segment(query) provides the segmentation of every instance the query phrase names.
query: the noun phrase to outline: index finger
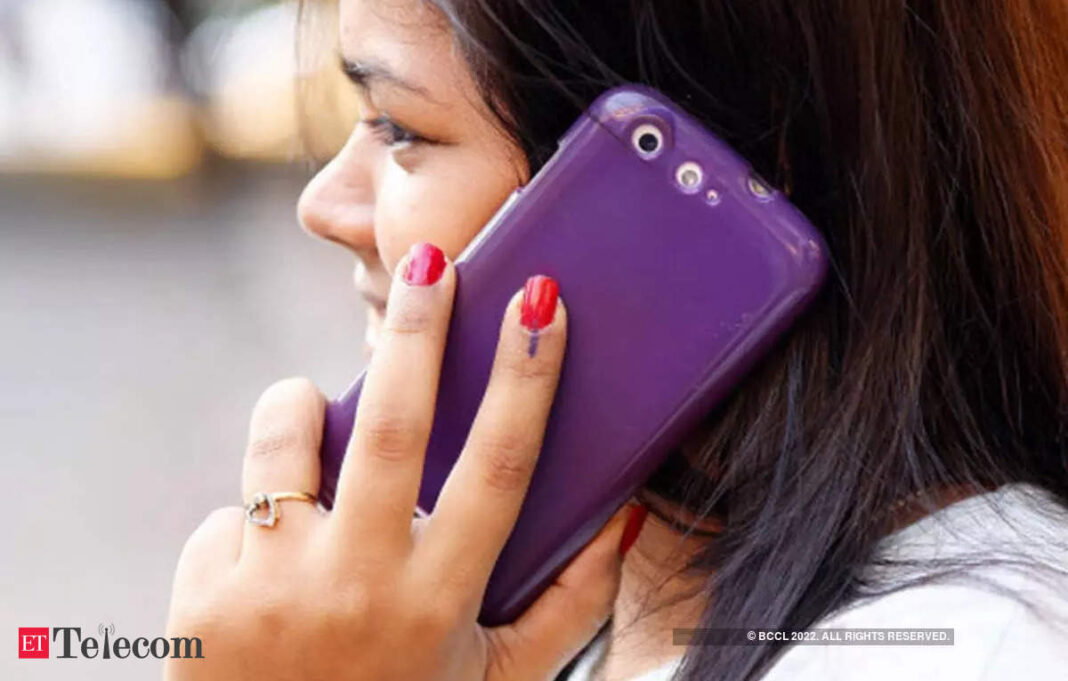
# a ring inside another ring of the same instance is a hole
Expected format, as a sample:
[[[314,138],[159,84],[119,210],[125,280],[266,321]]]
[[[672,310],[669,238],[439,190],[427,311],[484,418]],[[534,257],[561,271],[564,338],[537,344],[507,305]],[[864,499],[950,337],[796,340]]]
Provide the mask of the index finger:
[[[358,548],[361,554],[402,552],[411,542],[411,520],[417,501],[426,449],[432,426],[442,359],[455,289],[455,271],[440,249],[426,243],[415,244],[397,267],[379,340],[367,371],[356,412],[354,428],[340,472],[333,514],[348,539],[375,540]]]

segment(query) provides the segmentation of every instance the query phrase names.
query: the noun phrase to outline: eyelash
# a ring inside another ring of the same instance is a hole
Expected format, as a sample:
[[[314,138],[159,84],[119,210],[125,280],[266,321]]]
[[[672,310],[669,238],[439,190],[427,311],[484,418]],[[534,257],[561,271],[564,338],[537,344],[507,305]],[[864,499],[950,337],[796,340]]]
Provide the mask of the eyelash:
[[[388,146],[397,146],[403,144],[413,144],[429,142],[429,140],[397,124],[387,116],[382,115],[375,118],[364,121],[377,139]]]

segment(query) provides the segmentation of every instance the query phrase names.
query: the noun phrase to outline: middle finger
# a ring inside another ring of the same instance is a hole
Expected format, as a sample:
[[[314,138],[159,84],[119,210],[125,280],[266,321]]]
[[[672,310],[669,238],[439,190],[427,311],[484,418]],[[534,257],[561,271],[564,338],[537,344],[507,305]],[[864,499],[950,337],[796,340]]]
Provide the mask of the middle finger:
[[[541,449],[547,422],[559,380],[567,336],[567,314],[562,299],[558,299],[556,282],[549,277],[535,276],[528,280],[525,290],[511,299],[502,321],[497,351],[487,387],[461,454],[441,490],[419,547],[420,563],[433,570],[451,570],[449,581],[464,588],[483,590],[497,558],[515,524]]]

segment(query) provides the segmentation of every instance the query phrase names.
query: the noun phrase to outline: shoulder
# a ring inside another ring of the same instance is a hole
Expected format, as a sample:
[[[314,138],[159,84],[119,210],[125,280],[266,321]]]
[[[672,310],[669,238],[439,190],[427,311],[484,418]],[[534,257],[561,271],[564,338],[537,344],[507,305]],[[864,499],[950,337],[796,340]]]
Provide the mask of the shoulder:
[[[602,630],[587,647],[583,653],[578,657],[575,665],[565,679],[567,681],[591,681],[596,675],[596,670],[606,651],[608,642],[606,634],[608,630]],[[678,659],[669,661],[654,669],[633,676],[629,681],[669,681],[681,663],[681,655]]]
[[[950,507],[889,538],[879,555],[879,570],[872,573],[893,587],[895,579],[906,579],[910,585],[860,600],[817,624],[815,629],[943,629],[952,631],[952,644],[924,645],[883,642],[876,644],[797,645],[787,649],[764,678],[768,681],[819,679],[859,679],[875,681],[928,677],[960,681],[985,681],[1005,678],[1064,679],[1068,663],[1068,520],[1061,506],[1034,488],[1012,486]],[[932,560],[945,566],[937,575],[914,583],[918,563]]]
[[[1008,594],[997,594],[976,585],[932,584],[909,588],[876,598],[818,624],[818,629],[950,629],[951,642],[942,645],[890,643],[885,642],[869,645],[796,645],[787,650],[764,678],[768,681],[823,679],[862,679],[866,681],[899,681],[912,678],[935,678],[953,681],[983,681],[1003,678],[1062,679],[1068,666],[1068,610],[1062,602],[1058,607],[1033,609]]]

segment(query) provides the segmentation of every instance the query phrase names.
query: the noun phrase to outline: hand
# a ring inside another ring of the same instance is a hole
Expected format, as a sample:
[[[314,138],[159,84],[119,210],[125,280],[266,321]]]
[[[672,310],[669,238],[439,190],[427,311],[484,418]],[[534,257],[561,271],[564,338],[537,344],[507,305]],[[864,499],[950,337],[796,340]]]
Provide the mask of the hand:
[[[381,339],[369,365],[332,512],[298,500],[278,501],[281,516],[274,528],[249,525],[238,506],[212,512],[186,542],[175,574],[167,637],[201,637],[204,659],[167,659],[164,676],[170,680],[515,681],[551,679],[592,637],[609,615],[618,588],[626,508],[617,513],[516,623],[483,629],[475,622],[490,572],[515,522],[540,449],[566,342],[566,309],[555,297],[555,283],[536,291],[539,279],[527,284],[533,306],[518,291],[506,307],[490,381],[465,446],[429,517],[413,521],[455,286],[454,266],[434,246],[417,245],[398,265]],[[252,417],[243,473],[243,499],[260,492],[316,491],[319,480],[319,451],[324,409],[324,398],[310,382],[296,378],[273,385],[259,400]],[[539,328],[534,344],[522,321]],[[627,545],[638,527],[630,523]]]

